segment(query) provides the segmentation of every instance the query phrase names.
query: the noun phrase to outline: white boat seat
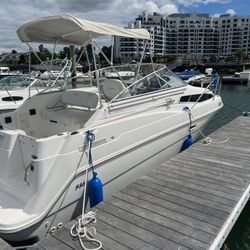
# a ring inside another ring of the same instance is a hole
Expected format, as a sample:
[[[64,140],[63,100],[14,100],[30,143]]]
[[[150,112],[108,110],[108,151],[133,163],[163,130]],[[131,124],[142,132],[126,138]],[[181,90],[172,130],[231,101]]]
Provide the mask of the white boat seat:
[[[61,99],[61,103],[67,105],[75,106],[80,107],[91,109],[95,109],[97,107],[98,101],[98,97],[97,93],[89,91],[85,91],[84,89],[71,89],[63,92]]]
[[[71,89],[64,92],[61,97],[61,106],[47,109],[42,116],[47,119],[53,123],[59,123],[65,125],[73,125],[80,124],[82,125],[88,121],[88,120],[94,113],[98,103],[98,95],[94,90],[90,91],[86,91],[83,89]]]
[[[51,121],[49,122],[60,123],[66,125],[72,125],[81,124],[81,125],[85,124],[92,115],[93,115],[94,111],[90,111],[72,108],[60,108],[58,109],[52,110],[48,110],[46,113],[46,118]]]
[[[121,81],[122,80],[116,79],[105,79],[101,84],[101,88],[103,93],[107,100],[111,100],[115,97],[119,95],[119,99],[121,98],[125,98],[131,96],[131,95],[128,89],[126,89],[126,88]],[[118,94],[121,93],[121,95]]]

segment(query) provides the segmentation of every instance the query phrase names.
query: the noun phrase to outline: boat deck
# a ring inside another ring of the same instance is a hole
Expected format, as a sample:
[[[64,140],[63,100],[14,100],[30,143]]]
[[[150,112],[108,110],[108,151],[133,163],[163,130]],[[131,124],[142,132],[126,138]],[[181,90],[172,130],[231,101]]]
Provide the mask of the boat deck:
[[[212,143],[208,144],[196,143],[190,148],[155,168],[148,174],[140,178],[117,193],[109,200],[104,202],[96,207],[97,213],[97,222],[95,226],[97,231],[97,238],[102,241],[104,250],[147,249],[157,249],[182,250],[193,249],[197,250],[214,249],[220,249],[224,241],[244,207],[249,198],[250,185],[250,117],[239,117],[218,130],[211,135]],[[78,239],[72,239],[68,229],[75,223],[71,222],[54,234],[34,245],[31,249],[81,249]],[[87,246],[92,247],[88,242]]]

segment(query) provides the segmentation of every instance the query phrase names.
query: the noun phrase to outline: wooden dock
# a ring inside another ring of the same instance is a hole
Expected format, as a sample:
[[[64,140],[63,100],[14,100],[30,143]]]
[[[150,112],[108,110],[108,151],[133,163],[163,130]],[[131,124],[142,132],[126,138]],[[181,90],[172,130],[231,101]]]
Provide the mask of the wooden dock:
[[[13,250],[15,249],[11,247],[7,242],[0,238],[0,249],[3,250]]]
[[[140,178],[117,193],[109,200],[97,206],[97,221],[95,225],[97,232],[97,239],[102,240],[104,250],[146,249],[193,250],[220,249],[222,245],[249,198],[250,188],[250,117],[239,117],[218,130],[211,135],[212,143],[208,144],[196,143],[190,148],[159,166],[155,168],[148,174]],[[37,243],[29,249],[66,249],[81,249],[78,239],[74,239],[70,236],[69,229],[75,222],[71,222],[63,227],[60,231]]]
[[[223,76],[221,80],[222,82],[222,84],[231,84],[244,85],[242,84],[246,85],[248,83],[248,79],[242,79],[239,77],[237,77],[232,75],[230,76]]]

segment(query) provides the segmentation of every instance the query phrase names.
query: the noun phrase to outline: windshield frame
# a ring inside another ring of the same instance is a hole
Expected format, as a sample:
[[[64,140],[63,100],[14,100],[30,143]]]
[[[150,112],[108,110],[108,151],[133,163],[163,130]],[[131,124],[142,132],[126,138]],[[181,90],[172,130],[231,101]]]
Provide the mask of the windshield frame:
[[[162,65],[162,67],[140,78],[128,86],[125,86],[125,89],[121,91],[121,92],[108,102],[110,104],[109,105],[116,102],[122,101],[126,99],[130,99],[135,98],[141,96],[145,96],[156,93],[170,90],[187,86],[188,84],[181,79],[165,65]],[[148,81],[150,77],[156,77],[158,82],[159,79],[159,86],[161,82],[163,82],[167,85],[169,85],[169,87],[164,87],[164,85],[161,85],[159,89],[138,94],[125,97],[118,97],[120,96],[127,91],[128,91],[132,88],[138,84],[143,81]],[[179,84],[174,86],[167,80],[163,78],[159,72],[163,72],[161,71],[166,70],[167,74],[173,78]]]

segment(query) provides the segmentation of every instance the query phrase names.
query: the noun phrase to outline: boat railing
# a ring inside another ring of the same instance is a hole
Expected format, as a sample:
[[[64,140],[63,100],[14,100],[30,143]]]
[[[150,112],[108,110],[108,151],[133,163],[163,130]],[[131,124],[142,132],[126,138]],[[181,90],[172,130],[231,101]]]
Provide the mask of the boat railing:
[[[213,99],[214,99],[216,95],[220,95],[221,81],[221,79],[219,75],[218,74],[214,74],[214,76],[213,74],[210,82],[206,88],[205,87],[203,92],[199,97],[191,108],[191,109],[195,107],[198,102],[199,102],[203,95],[207,93],[208,89],[209,90],[211,91],[213,95]]]
[[[171,62],[166,64],[167,67],[171,70],[173,70],[179,66],[181,66],[183,63],[183,61],[179,59],[177,59]]]
[[[167,67],[163,66],[162,67],[141,78],[137,79],[136,81],[131,84],[127,86],[118,94],[112,99],[110,100],[109,105],[109,106],[113,103],[119,100],[122,95],[123,94],[127,92],[136,86],[136,85],[145,80],[146,81],[150,81],[151,78],[156,77],[156,79],[160,87],[160,88],[155,91],[157,91],[164,90],[177,87],[179,86],[172,86],[171,83],[171,75],[167,76],[167,79],[166,79],[162,76],[161,75],[160,71],[161,71]],[[148,93],[143,93],[146,94]],[[183,85],[184,87],[184,84]]]
[[[60,83],[58,89],[62,89],[67,85],[69,78],[70,80],[70,75],[68,71],[69,68],[71,68],[72,64],[71,60],[67,60],[64,66],[56,78],[51,84],[49,83],[48,82],[48,87],[41,91],[40,94],[46,92],[52,88],[56,86],[56,85],[62,77],[62,75],[64,79],[63,80],[63,84]],[[30,86],[29,88],[29,94],[30,92]],[[30,94],[29,95],[30,97]]]
[[[7,88],[6,86],[5,88],[4,88],[7,93],[10,97],[13,102],[16,103],[15,99],[13,97]]]
[[[220,95],[221,85],[221,77],[217,74],[213,75],[213,76],[209,85],[210,86],[210,90],[213,92],[214,96],[216,95]]]
[[[56,78],[53,82],[50,87],[52,87],[57,83],[59,79],[64,78],[65,82],[64,80],[64,85],[63,85],[64,87],[67,83],[67,81],[66,81],[70,76],[69,70],[72,66],[72,61],[70,60],[66,60],[66,62],[64,66]]]

